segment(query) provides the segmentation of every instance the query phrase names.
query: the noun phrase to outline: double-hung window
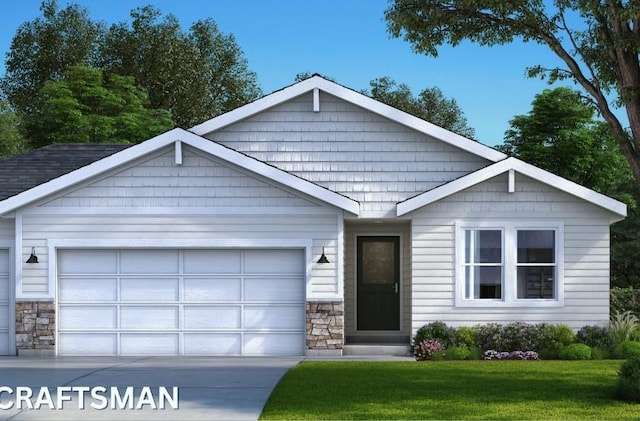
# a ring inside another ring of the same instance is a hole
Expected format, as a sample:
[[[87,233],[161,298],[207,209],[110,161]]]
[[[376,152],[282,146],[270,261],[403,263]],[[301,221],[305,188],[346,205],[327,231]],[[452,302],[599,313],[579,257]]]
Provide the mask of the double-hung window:
[[[456,304],[462,306],[494,306],[513,305],[517,306],[562,305],[563,294],[562,275],[563,247],[563,227],[561,223],[523,224],[507,222],[489,226],[475,223],[458,223],[456,238]]]

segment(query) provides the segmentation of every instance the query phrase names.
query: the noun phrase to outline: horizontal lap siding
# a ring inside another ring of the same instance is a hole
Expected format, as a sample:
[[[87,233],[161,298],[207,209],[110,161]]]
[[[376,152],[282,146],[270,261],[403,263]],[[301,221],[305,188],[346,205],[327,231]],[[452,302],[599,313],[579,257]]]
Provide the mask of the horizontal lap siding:
[[[209,134],[209,138],[339,193],[361,202],[364,215],[382,213],[394,216],[396,202],[404,200],[488,165],[488,161],[415,131],[325,93],[320,94],[320,113],[313,113],[313,98],[310,92],[245,120]]]
[[[454,326],[492,322],[507,323],[512,321],[566,323],[576,329],[588,324],[602,324],[607,322],[609,315],[609,213],[572,196],[518,174],[516,178],[516,193],[507,194],[507,175],[502,175],[420,209],[412,213],[413,277],[413,331],[430,321],[441,320]],[[564,307],[547,307],[543,308],[521,307],[500,308],[492,307],[472,308],[455,306],[455,221],[494,221],[498,224],[505,219],[522,220],[524,226],[529,221],[564,221],[564,288],[565,294]]]
[[[23,275],[22,282],[24,294],[48,294],[48,240],[86,239],[91,240],[112,240],[126,248],[129,240],[209,240],[215,245],[215,240],[250,240],[273,239],[312,240],[312,257],[315,258],[312,269],[310,289],[306,292],[308,297],[325,294],[342,295],[337,286],[338,219],[337,215],[268,215],[190,216],[128,216],[28,215],[23,216],[23,262],[27,259],[32,247],[36,248],[40,264],[23,266]],[[314,262],[322,252],[322,246],[331,264],[318,265]]]

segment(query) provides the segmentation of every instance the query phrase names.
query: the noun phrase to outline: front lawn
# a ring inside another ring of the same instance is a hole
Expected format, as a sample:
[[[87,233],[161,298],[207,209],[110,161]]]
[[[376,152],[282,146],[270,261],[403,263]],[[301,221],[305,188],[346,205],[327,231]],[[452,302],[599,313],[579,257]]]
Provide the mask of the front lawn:
[[[621,361],[602,360],[598,361],[516,361],[412,362],[303,362],[292,369],[283,377],[266,404],[260,419],[586,419],[609,420],[637,420],[640,416],[640,406],[616,401],[611,396]]]

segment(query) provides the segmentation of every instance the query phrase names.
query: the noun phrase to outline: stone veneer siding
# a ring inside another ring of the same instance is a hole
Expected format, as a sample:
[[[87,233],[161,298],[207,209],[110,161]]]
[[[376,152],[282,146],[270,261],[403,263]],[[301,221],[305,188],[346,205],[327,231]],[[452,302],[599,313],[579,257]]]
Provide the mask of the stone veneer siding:
[[[344,303],[341,301],[333,302],[307,302],[306,307],[306,327],[307,337],[306,341],[307,349],[320,350],[342,350],[344,343]]]
[[[17,302],[15,307],[16,313],[16,346],[18,350],[51,350],[55,349],[55,304],[52,302]]]

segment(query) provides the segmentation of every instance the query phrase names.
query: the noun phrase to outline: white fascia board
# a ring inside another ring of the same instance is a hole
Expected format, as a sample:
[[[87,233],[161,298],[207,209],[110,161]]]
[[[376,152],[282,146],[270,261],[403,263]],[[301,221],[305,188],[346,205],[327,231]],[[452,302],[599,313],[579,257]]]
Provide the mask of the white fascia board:
[[[514,158],[508,158],[424,193],[397,204],[396,209],[397,216],[401,216],[494,177],[507,171],[512,170],[589,202],[623,217],[627,216],[627,206],[623,203],[544,170]]]
[[[357,215],[359,214],[359,203],[353,200],[254,159],[196,135],[183,129],[176,128],[143,142],[64,175],[0,202],[0,214],[4,214],[21,207],[107,171],[156,151],[177,141],[184,143],[260,175],[337,207]]]
[[[371,98],[365,95],[318,76],[315,76],[288,87],[198,125],[188,130],[202,136],[259,113],[308,92],[318,89],[339,98],[422,133],[494,162],[506,159],[506,155],[485,145],[452,132]]]

